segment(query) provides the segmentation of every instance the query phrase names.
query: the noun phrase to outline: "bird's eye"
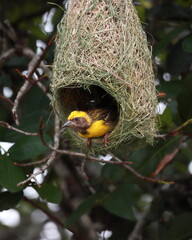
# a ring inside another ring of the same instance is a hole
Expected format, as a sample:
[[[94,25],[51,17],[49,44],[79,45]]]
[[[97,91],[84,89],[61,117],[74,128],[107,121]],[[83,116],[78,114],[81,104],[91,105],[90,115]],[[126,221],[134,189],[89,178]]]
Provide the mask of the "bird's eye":
[[[77,121],[78,121],[79,118],[75,118],[72,120]]]

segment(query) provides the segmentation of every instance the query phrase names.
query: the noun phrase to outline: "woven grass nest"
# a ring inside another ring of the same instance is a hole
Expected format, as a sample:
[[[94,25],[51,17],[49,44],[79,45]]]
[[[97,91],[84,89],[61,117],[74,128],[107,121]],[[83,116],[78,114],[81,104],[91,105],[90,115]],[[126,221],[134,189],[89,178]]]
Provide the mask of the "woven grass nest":
[[[66,121],[67,117],[72,110],[86,110],[97,107],[108,107],[117,112],[118,123],[108,139],[109,143],[107,148],[101,141],[97,139],[92,142],[91,148],[95,150],[105,150],[117,148],[124,142],[129,147],[133,147],[144,142],[152,144],[156,133],[156,118],[155,109],[157,105],[156,93],[154,83],[154,75],[152,67],[151,54],[148,48],[146,36],[142,29],[139,19],[131,0],[74,0],[69,3],[67,12],[58,27],[58,34],[56,40],[56,44],[55,57],[53,65],[53,77],[51,85],[53,96],[53,105],[63,122]],[[71,131],[69,131],[75,143],[81,147],[85,147],[85,140],[77,136]]]

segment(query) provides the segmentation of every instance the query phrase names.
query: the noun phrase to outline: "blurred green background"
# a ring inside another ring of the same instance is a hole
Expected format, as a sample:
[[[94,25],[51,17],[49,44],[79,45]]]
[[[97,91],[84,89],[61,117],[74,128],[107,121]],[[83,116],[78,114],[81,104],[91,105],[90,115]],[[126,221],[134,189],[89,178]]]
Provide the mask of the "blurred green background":
[[[85,169],[88,179],[83,176],[84,172],[80,170],[82,158],[58,154],[53,165],[38,178],[42,188],[37,187],[35,182],[19,187],[15,185],[25,179],[27,174],[33,173],[34,166],[23,167],[15,166],[13,162],[22,163],[35,162],[49,156],[50,152],[49,148],[43,144],[39,136],[28,136],[0,126],[1,155],[0,160],[0,239],[7,240],[58,240],[63,239],[94,240],[98,239],[121,240],[192,240],[192,126],[191,122],[192,116],[192,0],[139,0],[134,2],[144,30],[147,34],[149,45],[152,50],[155,75],[155,83],[158,91],[165,93],[164,97],[159,98],[158,112],[159,128],[159,135],[166,135],[156,139],[154,146],[146,146],[132,152],[124,150],[121,154],[122,159],[134,162],[131,167],[141,174],[149,177],[155,174],[157,179],[176,182],[174,184],[162,183],[155,183],[138,178],[122,166],[86,162]],[[27,132],[38,132],[40,119],[42,116],[46,124],[45,138],[52,145],[54,130],[54,114],[47,94],[34,83],[19,102],[18,112],[20,124],[16,126],[12,113],[12,104],[25,81],[21,73],[26,74],[32,58],[42,53],[50,40],[56,33],[57,25],[62,17],[66,2],[54,0],[50,3],[42,0],[24,1],[19,0],[9,1],[2,0],[0,4],[0,120],[8,123],[12,126]],[[40,79],[42,84],[48,93],[51,74],[49,76],[40,65],[35,72],[34,79]],[[54,53],[54,43],[48,49],[43,59],[45,69],[53,63]],[[61,149],[74,150],[65,134],[60,140]],[[15,143],[6,151],[7,145],[1,142]],[[5,220],[15,219],[12,223]],[[94,194],[90,190],[90,186],[94,189]],[[42,165],[37,165],[35,171]]]

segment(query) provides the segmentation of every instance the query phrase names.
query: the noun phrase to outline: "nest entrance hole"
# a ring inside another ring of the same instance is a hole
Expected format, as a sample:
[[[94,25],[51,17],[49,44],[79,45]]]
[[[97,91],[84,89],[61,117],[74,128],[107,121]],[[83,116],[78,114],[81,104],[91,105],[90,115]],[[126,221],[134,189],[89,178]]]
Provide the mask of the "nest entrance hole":
[[[114,119],[115,117],[118,123],[119,109],[119,108],[117,103],[114,97],[113,97],[107,92],[102,88],[96,85],[89,85],[91,86],[85,88],[83,87],[72,86],[61,88],[58,91],[58,101],[60,104],[59,109],[60,107],[60,111],[62,111],[65,116],[68,116],[71,112],[75,110],[82,111],[86,111],[88,110],[101,108],[111,110],[114,115]]]

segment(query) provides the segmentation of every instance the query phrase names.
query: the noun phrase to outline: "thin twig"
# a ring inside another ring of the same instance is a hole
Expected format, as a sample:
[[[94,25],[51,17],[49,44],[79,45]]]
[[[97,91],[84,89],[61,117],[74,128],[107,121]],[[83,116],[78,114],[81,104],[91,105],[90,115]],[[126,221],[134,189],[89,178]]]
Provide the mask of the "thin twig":
[[[131,162],[125,161],[126,162],[111,161],[105,160],[98,158],[82,153],[70,151],[66,150],[56,149],[52,146],[46,142],[43,136],[42,132],[40,132],[40,137],[43,143],[52,150],[57,152],[58,153],[71,156],[85,158],[86,160],[95,162],[111,164],[118,165],[126,165],[131,164]]]
[[[49,157],[47,161],[39,170],[32,174],[25,180],[17,184],[17,186],[20,186],[25,184],[29,182],[33,179],[34,179],[38,186],[39,187],[40,187],[40,183],[39,185],[36,179],[36,177],[40,174],[42,174],[45,170],[49,168],[49,167],[54,161],[56,157],[57,151],[54,150],[49,156]],[[58,149],[59,145],[60,131],[60,121],[57,115],[55,115],[55,132],[53,141],[53,145],[55,149]]]
[[[44,213],[54,222],[62,228],[66,227],[65,226],[63,222],[51,212],[47,209],[44,208],[36,202],[24,196],[23,199],[23,200],[31,205],[37,209],[41,210]],[[68,225],[68,229],[73,233],[73,237],[76,237],[73,239],[80,239],[79,236],[78,232],[69,226]],[[81,218],[82,223],[84,223],[82,219]],[[67,239],[69,238],[65,238],[63,239]],[[81,226],[82,228],[82,225]]]
[[[20,181],[17,185],[18,187],[27,183],[31,181],[32,179],[35,180],[36,183],[39,188],[42,186],[37,182],[37,181],[36,177],[41,174],[45,172],[44,171],[48,168],[55,158],[55,152],[52,152],[50,155],[49,159],[48,160],[39,170],[32,174],[25,180],[21,182]]]
[[[38,133],[32,133],[20,130],[20,129],[13,127],[6,122],[2,121],[0,121],[0,126],[7,128],[11,130],[13,130],[22,134],[30,136],[38,136]]]
[[[176,134],[180,132],[180,130],[181,130],[189,124],[191,124],[192,123],[192,119],[188,119],[188,120],[178,127],[172,131],[171,131],[170,135],[174,136],[174,134]]]
[[[103,163],[117,165],[128,165],[131,163],[128,161],[122,162],[124,161],[119,162],[110,160],[110,161],[98,158],[88,155],[87,155],[83,153],[75,152],[66,150],[62,150],[59,149],[54,151],[57,151],[57,153],[61,153],[61,154],[73,156],[77,157],[86,158],[87,161],[89,161]],[[53,147],[52,150],[54,150]]]
[[[43,212],[53,221],[57,224],[61,226],[63,229],[64,225],[63,222],[59,221],[61,220],[57,218],[53,215],[47,210],[45,209],[41,206],[35,202],[30,199],[26,198],[28,197],[23,197],[23,200],[29,203],[36,208],[41,210]]]
[[[129,236],[127,240],[139,240],[143,239],[142,236],[144,234],[142,234],[144,226],[146,222],[146,218],[149,213],[150,209],[150,207],[146,208],[135,225],[135,226],[133,230]]]
[[[19,118],[17,113],[17,109],[20,101],[24,95],[30,88],[30,83],[27,81],[25,81],[23,85],[20,89],[14,101],[14,105],[12,109],[13,118],[14,118],[16,125],[19,125]]]
[[[111,161],[105,160],[98,158],[82,153],[70,151],[66,150],[56,149],[45,141],[45,139],[41,137],[43,136],[41,132],[40,135],[40,136],[43,143],[48,147],[54,151],[56,151],[58,153],[71,156],[77,157],[86,158],[87,161],[91,161],[95,162],[111,164],[116,165],[127,165],[131,163],[131,162],[124,161],[126,162]]]
[[[29,82],[29,83],[34,84],[35,84],[36,81],[35,80],[31,78],[31,79],[22,73],[19,69],[15,69],[15,70],[21,77]]]
[[[123,165],[123,167],[127,169],[134,175],[139,178],[143,180],[146,180],[152,182],[164,184],[174,184],[174,182],[172,181],[168,182],[170,181],[168,181],[157,179],[152,178],[145,176],[144,176],[139,173],[131,167],[128,165]],[[110,153],[115,160],[120,163],[122,163],[122,160],[121,160],[117,157]]]
[[[10,99],[2,95],[0,95],[0,98],[6,101],[12,105],[13,107],[14,104]]]
[[[21,54],[22,54],[28,58],[31,59],[35,59],[33,58],[37,59],[37,56],[35,52],[31,49],[27,47],[23,47],[22,50]],[[44,72],[48,77],[50,73],[49,67],[48,69],[47,64],[46,66],[42,60],[39,66],[39,67],[43,69]]]
[[[20,40],[19,39],[14,29],[11,25],[8,19],[5,20],[0,22],[0,30],[1,28],[3,32],[16,44],[18,44],[16,43]]]
[[[55,36],[53,36],[49,41],[46,46],[42,53],[34,64],[33,64],[31,69],[30,70],[28,77],[31,78],[32,78],[33,74],[38,66],[39,66],[41,62],[44,58],[48,50],[53,43],[55,39]]]
[[[89,179],[86,173],[84,168],[85,166],[86,159],[83,159],[81,165],[82,166],[75,168],[77,169],[77,173],[79,174],[81,178],[83,178],[84,183],[91,193],[94,194],[96,193],[96,191],[89,182]]]
[[[27,90],[28,91],[32,86],[36,84],[36,85],[40,86],[39,87],[51,101],[52,99],[52,97],[50,93],[48,93],[48,89],[39,81],[42,81],[45,77],[45,75],[38,78],[39,79],[34,80],[33,78],[29,78],[29,77],[21,73],[20,70],[16,69],[16,70],[20,75],[20,76],[31,84]]]
[[[34,54],[34,56],[32,51],[30,51],[30,55],[32,52],[33,57],[31,61],[28,66],[28,81],[26,81],[20,89],[16,97],[14,102],[14,106],[12,110],[13,116],[17,126],[18,124],[19,126],[19,118],[17,112],[17,108],[18,110],[19,103],[22,98],[28,91],[32,86],[29,81],[31,80],[36,69],[38,67],[45,56],[49,48],[52,44],[55,38],[55,36],[51,38],[44,50],[40,56]],[[38,86],[42,89],[45,94],[51,99],[51,95],[47,93],[47,91],[46,89],[40,82],[36,81]],[[26,49],[22,52],[26,54]],[[28,54],[29,54],[29,50],[27,53]]]
[[[33,166],[36,165],[41,164],[47,161],[50,156],[48,156],[46,157],[41,160],[33,162],[25,163],[18,163],[16,162],[12,163],[16,166],[23,167]]]
[[[155,137],[165,139],[171,136],[183,135],[191,137],[192,136],[191,134],[183,133],[180,131],[188,125],[188,124],[192,124],[192,119],[188,119],[188,120],[175,129],[171,131],[168,133],[163,134],[159,134]]]
[[[0,60],[0,67],[1,67],[14,56],[17,50],[16,48],[13,48],[6,51],[6,52],[1,55]]]

